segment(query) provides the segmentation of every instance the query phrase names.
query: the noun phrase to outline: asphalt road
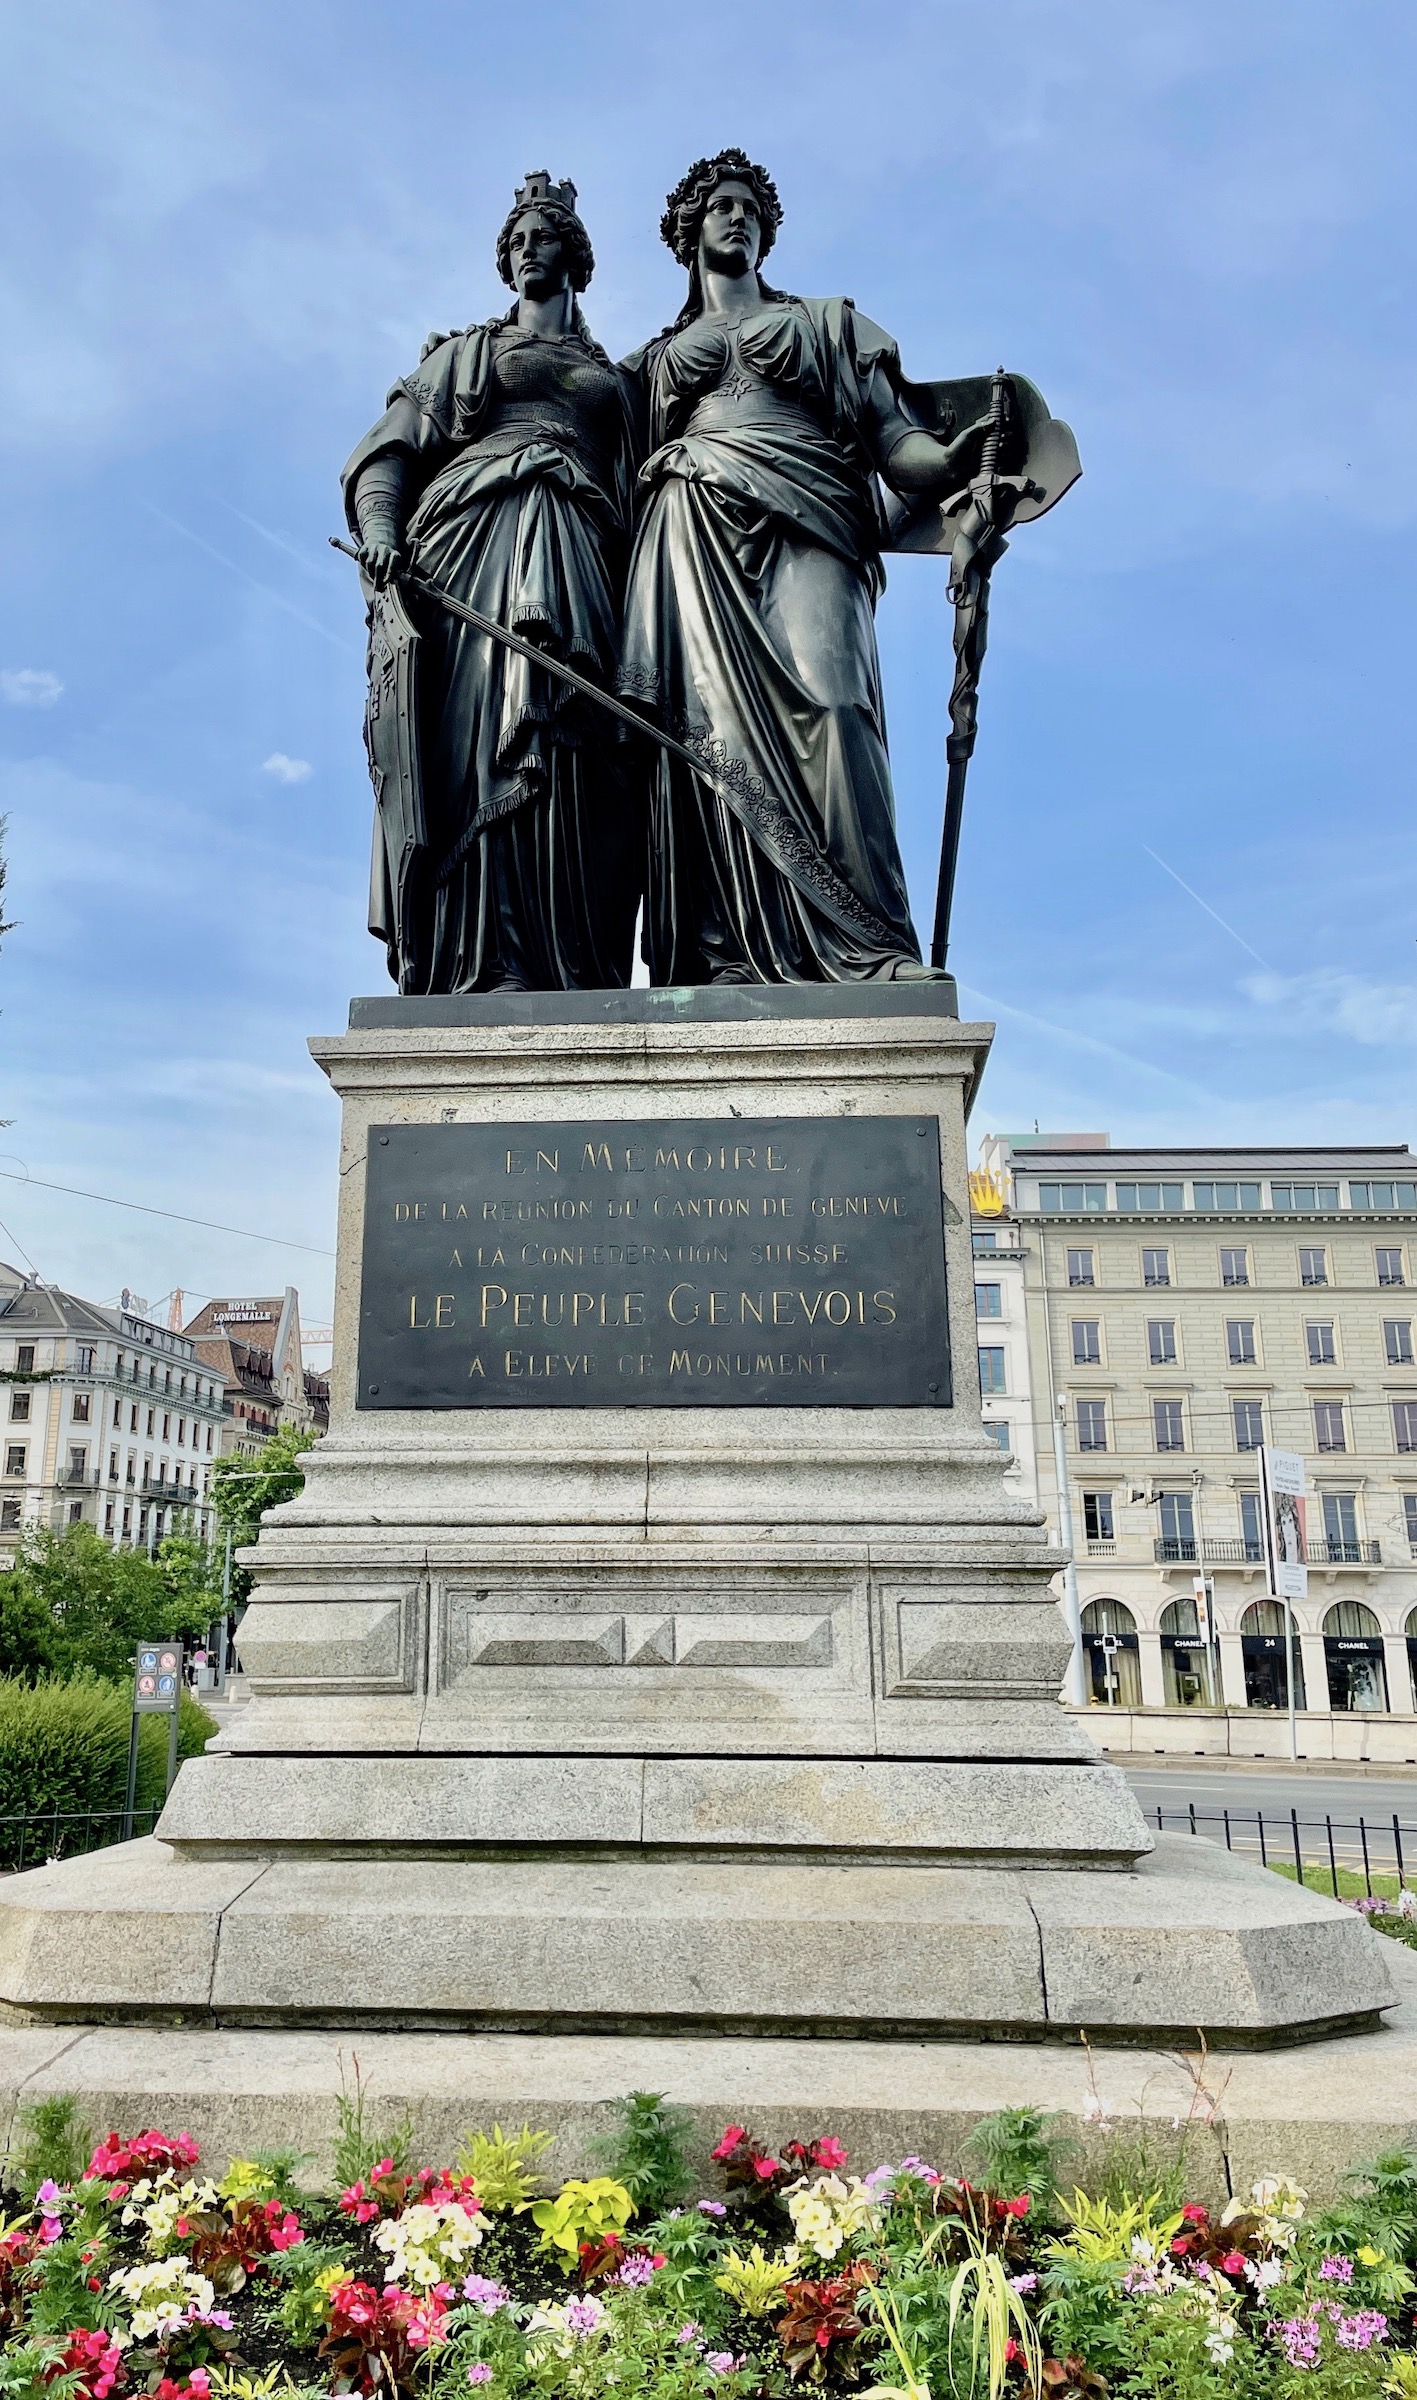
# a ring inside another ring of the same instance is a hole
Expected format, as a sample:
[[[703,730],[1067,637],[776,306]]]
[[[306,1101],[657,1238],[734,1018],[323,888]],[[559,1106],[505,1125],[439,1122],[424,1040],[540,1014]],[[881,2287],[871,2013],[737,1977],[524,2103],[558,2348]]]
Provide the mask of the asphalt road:
[[[1231,1847],[1247,1856],[1260,1856],[1259,1816],[1263,1817],[1266,1855],[1286,1860],[1293,1858],[1290,1810],[1297,1810],[1301,1829],[1301,1847],[1306,1863],[1323,1867],[1328,1857],[1327,1817],[1332,1819],[1333,1857],[1340,1866],[1362,1869],[1365,1843],[1359,1820],[1366,1824],[1368,1858],[1373,1871],[1391,1872],[1397,1862],[1392,1832],[1392,1816],[1398,1815],[1405,1875],[1417,1882],[1417,1773],[1326,1774],[1318,1771],[1228,1769],[1214,1762],[1179,1762],[1124,1770],[1152,1826],[1161,1807],[1166,1831],[1188,1830],[1187,1806],[1195,1805],[1198,1832],[1219,1842],[1225,1839],[1223,1812],[1229,1813]]]

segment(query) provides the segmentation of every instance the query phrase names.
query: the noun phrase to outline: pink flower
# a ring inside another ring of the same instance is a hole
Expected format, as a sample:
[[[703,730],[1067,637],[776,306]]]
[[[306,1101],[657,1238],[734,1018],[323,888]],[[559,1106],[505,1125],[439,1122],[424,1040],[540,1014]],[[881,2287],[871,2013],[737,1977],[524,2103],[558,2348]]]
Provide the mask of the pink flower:
[[[463,2297],[479,2309],[484,2316],[492,2317],[507,2303],[509,2296],[507,2289],[495,2280],[481,2275],[469,2274],[465,2279],[461,2288]]]
[[[1184,2221],[1194,2224],[1203,2223],[1207,2220],[1207,2211],[1203,2205],[1197,2204],[1188,2204],[1182,2207],[1181,2214]]]
[[[704,2364],[714,2375],[725,2375],[736,2371],[743,2363],[742,2358],[729,2351],[714,2351],[705,2354]]]
[[[824,2170],[829,2171],[845,2168],[849,2153],[837,2137],[827,2136],[816,2141],[812,2146],[814,2163]]]
[[[1389,2331],[1387,2315],[1377,2310],[1363,2310],[1346,2317],[1334,2312],[1336,2338],[1343,2348],[1364,2352],[1373,2342],[1385,2340]]]
[[[653,2261],[647,2254],[638,2253],[625,2257],[614,2279],[621,2285],[628,2288],[644,2288],[651,2283],[655,2270]]]
[[[687,2320],[677,2333],[675,2339],[677,2346],[686,2346],[699,2340],[701,2328],[696,2320]]]
[[[765,2181],[770,2180],[783,2171],[780,2162],[772,2157],[760,2156],[753,2159],[753,2170],[758,2179]]]
[[[1326,2255],[1322,2261],[1318,2270],[1320,2279],[1332,2281],[1346,2285],[1352,2283],[1354,2270],[1352,2259],[1339,2255]]]
[[[709,2200],[701,2200],[697,2205],[698,2211],[706,2216],[714,2218],[724,2218],[727,2213],[726,2205],[718,2202]]]
[[[719,2143],[712,2151],[710,2155],[716,2162],[726,2160],[745,2138],[746,2128],[740,2125],[730,2125],[725,2131]]]
[[[1232,2276],[1237,2276],[1244,2273],[1246,2262],[1243,2254],[1233,2250],[1222,2258],[1220,2264],[1225,2273]]]
[[[602,2305],[590,2296],[570,2303],[566,2310],[566,2323],[568,2330],[579,2336],[589,2336],[599,2329],[605,2314]]]
[[[475,2386],[490,2382],[493,2377],[493,2369],[486,2361],[475,2361],[467,2369],[467,2379],[470,2385]]]

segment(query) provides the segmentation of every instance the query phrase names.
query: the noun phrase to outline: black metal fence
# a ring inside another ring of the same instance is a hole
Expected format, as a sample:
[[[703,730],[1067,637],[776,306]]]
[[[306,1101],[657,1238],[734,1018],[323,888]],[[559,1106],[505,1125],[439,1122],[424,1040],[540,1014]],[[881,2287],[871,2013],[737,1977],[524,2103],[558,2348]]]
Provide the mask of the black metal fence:
[[[1226,1808],[1206,1810],[1189,1803],[1185,1808],[1157,1805],[1153,1812],[1158,1831],[1179,1831],[1223,1840],[1227,1849],[1292,1873],[1302,1882],[1327,1881],[1335,1897],[1357,1896],[1346,1887],[1361,1878],[1363,1895],[1396,1897],[1417,1871],[1417,1826],[1403,1826],[1397,1814],[1373,1818],[1360,1815],[1353,1821],[1301,1816],[1298,1810],[1262,1812]]]
[[[160,1803],[134,1809],[128,1831],[123,1809],[67,1812],[56,1809],[40,1813],[0,1815],[0,1872],[13,1872],[109,1846],[126,1838],[129,1830],[133,1839],[153,1832],[164,1805]]]

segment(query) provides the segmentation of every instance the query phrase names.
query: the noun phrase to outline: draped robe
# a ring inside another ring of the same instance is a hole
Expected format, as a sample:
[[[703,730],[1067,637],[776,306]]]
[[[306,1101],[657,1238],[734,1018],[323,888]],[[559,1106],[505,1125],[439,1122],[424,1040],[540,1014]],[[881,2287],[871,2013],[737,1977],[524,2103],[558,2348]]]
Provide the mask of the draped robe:
[[[426,854],[401,882],[381,815],[376,818],[369,921],[403,990],[433,993],[616,986],[628,982],[641,876],[642,824],[612,722],[556,678],[414,593],[407,602],[420,634],[416,733],[427,827]],[[525,335],[507,321],[451,335],[391,391],[387,410],[344,469],[347,512],[356,532],[359,475],[374,461],[399,456],[412,499],[405,544],[412,565],[454,595],[605,686],[612,685],[634,490],[634,395],[629,382],[579,327],[560,340]]]
[[[618,688],[658,723],[697,750],[715,775],[711,789],[680,762],[661,753],[651,789],[645,948],[653,984],[886,978],[919,956],[898,846],[874,625],[883,527],[875,467],[911,424],[898,402],[899,362],[894,342],[845,300],[779,299],[732,325],[698,319],[625,361],[645,392],[651,454],[639,474],[645,502],[630,567]]]

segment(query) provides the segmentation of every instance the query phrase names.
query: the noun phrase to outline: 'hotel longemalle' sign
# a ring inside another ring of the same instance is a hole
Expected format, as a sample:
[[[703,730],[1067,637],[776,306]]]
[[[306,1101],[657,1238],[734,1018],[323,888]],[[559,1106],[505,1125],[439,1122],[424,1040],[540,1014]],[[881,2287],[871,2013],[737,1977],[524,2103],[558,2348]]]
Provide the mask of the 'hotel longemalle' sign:
[[[369,1131],[358,1388],[361,1409],[645,1405],[948,1406],[950,1393],[939,1142],[935,1118],[885,1117],[375,1126]]]

